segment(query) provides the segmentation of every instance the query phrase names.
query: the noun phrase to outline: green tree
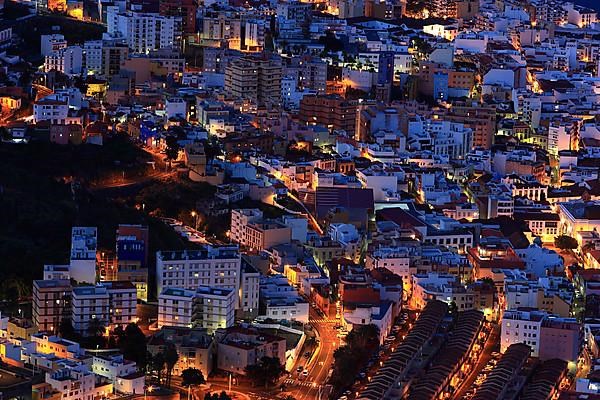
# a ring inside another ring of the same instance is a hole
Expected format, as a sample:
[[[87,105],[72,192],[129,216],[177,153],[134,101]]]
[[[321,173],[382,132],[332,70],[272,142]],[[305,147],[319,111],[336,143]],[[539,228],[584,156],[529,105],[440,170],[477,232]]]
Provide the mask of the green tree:
[[[166,347],[164,353],[164,357],[166,369],[166,384],[170,389],[171,382],[171,378],[173,369],[177,362],[179,358],[176,347],[170,342]]]
[[[572,237],[565,235],[560,235],[555,238],[555,246],[560,249],[563,250],[571,249],[575,249],[578,247],[578,243],[576,239]]]
[[[146,338],[144,334],[137,324],[131,323],[119,331],[115,330],[119,339],[118,342],[119,347],[125,359],[135,361],[138,367],[143,370],[145,368],[147,351],[146,344]]]
[[[172,160],[176,160],[178,157],[179,150],[180,148],[176,137],[172,135],[168,135],[170,136],[166,136],[165,140],[166,146],[165,152],[168,160],[170,161]]]
[[[279,358],[273,357],[265,357],[267,356],[261,358],[257,364],[247,366],[245,369],[246,374],[252,381],[256,385],[264,385],[266,389],[271,384],[275,383],[280,376],[285,373],[285,369],[281,364]]]
[[[338,390],[351,386],[358,372],[367,364],[369,356],[376,351],[379,345],[379,329],[374,325],[361,325],[356,327],[350,332],[346,338],[346,345],[338,348],[334,353],[333,373],[330,381],[336,390]]]
[[[157,352],[159,353],[154,354],[152,358],[152,370],[156,372],[157,374],[158,380],[160,384],[161,381],[162,373],[165,366],[165,358],[163,353],[161,352]]]
[[[105,330],[105,322],[97,318],[93,318],[89,323],[88,325],[87,332],[89,336],[96,337],[101,337]]]
[[[360,325],[355,328],[350,332],[346,338],[346,342],[349,347],[354,351],[362,351],[362,349],[366,349],[367,351],[371,351],[377,348],[379,344],[379,330],[377,326],[372,324],[367,325]]]
[[[204,397],[204,400],[232,400],[232,398],[224,391],[223,390],[220,394],[216,393],[217,392],[210,394],[212,393],[206,393]]]
[[[181,374],[182,381],[182,385],[187,387],[188,386],[200,385],[205,383],[205,379],[201,371],[195,368],[188,368],[183,370]]]
[[[224,391],[223,391],[219,394],[218,399],[219,400],[232,400],[232,398]]]
[[[60,337],[66,339],[71,340],[75,339],[77,335],[76,334],[73,328],[71,319],[67,317],[63,317],[65,318],[62,318],[59,325],[58,330]]]

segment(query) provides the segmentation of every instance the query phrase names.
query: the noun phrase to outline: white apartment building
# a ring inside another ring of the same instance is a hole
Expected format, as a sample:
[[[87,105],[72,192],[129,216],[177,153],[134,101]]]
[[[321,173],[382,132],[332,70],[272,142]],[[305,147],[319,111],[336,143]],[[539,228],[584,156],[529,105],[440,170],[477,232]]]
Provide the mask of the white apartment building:
[[[70,265],[70,272],[71,278],[78,282],[83,282],[91,284],[96,283],[96,262],[97,240],[97,227],[72,227]]]
[[[51,354],[62,359],[75,359],[85,353],[80,347],[79,343],[56,336],[40,333],[38,334],[31,335],[31,342],[35,344],[35,352],[42,354]]]
[[[363,188],[368,188],[372,189],[375,202],[384,202],[397,199],[398,197],[398,176],[394,172],[378,167],[374,166],[363,170],[356,170],[356,177],[361,183]]]
[[[48,35],[41,35],[40,41],[41,55],[45,57],[59,50],[67,47],[67,42],[65,39],[64,35],[60,34],[50,34]]]
[[[82,70],[83,64],[83,49],[79,46],[71,46],[59,49],[45,56],[44,65],[44,70],[47,71],[55,70],[67,75],[79,75],[84,71]]]
[[[365,265],[366,269],[385,268],[402,277],[403,285],[403,291],[406,293],[411,293],[412,275],[410,268],[410,258],[407,248],[380,248],[376,250],[367,252],[366,256]]]
[[[276,320],[292,320],[304,323],[308,323],[309,317],[309,305],[288,282],[287,278],[282,275],[275,275],[273,276],[264,276],[260,278],[260,303],[259,318],[270,318]]]
[[[137,53],[147,54],[151,51],[166,48],[178,49],[181,42],[181,25],[176,17],[163,16],[155,13],[129,12],[117,14],[117,22],[116,26],[110,26],[114,31],[108,31],[109,34],[117,36],[123,36],[132,52]],[[111,8],[108,12],[114,13],[115,9]]]
[[[551,122],[548,128],[548,133],[547,152],[557,158],[559,150],[578,150],[572,147],[573,140],[577,134],[576,124],[571,120],[556,120]]]
[[[169,251],[157,251],[157,271],[156,276],[158,293],[162,292],[164,288],[171,287],[195,290],[201,285],[217,288],[234,289],[236,308],[238,307],[238,291],[240,287],[240,271],[241,259],[238,246],[215,246],[207,245],[199,250]]]
[[[344,251],[344,256],[358,263],[361,257],[363,241],[361,235],[360,236],[355,225],[342,223],[336,223],[329,226],[329,234],[333,240],[339,241]]]
[[[135,285],[129,281],[106,281],[99,284],[103,287],[106,288],[109,296],[109,316],[108,323],[111,330],[120,325],[123,329],[129,324],[137,321],[136,311],[137,301],[137,290]]]
[[[240,309],[245,316],[254,317],[258,315],[259,306],[260,280],[260,274],[256,269],[246,262],[242,261],[241,282],[241,288]]]
[[[600,205],[600,201],[594,201],[586,202],[578,200],[558,203],[558,214],[560,219],[559,228],[559,234],[563,234],[577,238],[581,246],[581,241],[579,233],[597,231],[600,229],[600,216],[596,211]]]
[[[158,327],[159,329],[164,326],[169,326],[192,327],[192,313],[193,301],[196,293],[192,290],[181,289],[179,288],[165,287],[158,296]]]
[[[158,327],[169,326],[190,327],[199,327],[206,328],[209,333],[213,333],[217,329],[233,326],[235,313],[235,290],[212,288],[208,286],[200,286],[196,291],[177,288],[164,288],[159,297]]]
[[[42,121],[48,121],[52,124],[63,124],[67,122],[69,106],[67,101],[54,99],[53,96],[48,96],[35,102],[33,106],[33,122],[36,124]]]
[[[70,265],[44,265],[43,276],[43,280],[70,280]]]
[[[474,297],[474,293],[458,282],[456,276],[449,274],[425,273],[423,274],[414,274],[412,277],[412,294],[410,298],[410,304],[417,309],[423,309],[428,301],[433,300],[437,300],[445,302],[449,304],[454,303],[459,311],[463,311],[470,310],[475,308]]]
[[[103,40],[93,40],[91,41],[86,41],[83,46],[84,59],[85,63],[85,71],[86,75],[98,75],[102,74],[103,68]]]
[[[238,243],[242,245],[246,245],[246,227],[251,223],[257,221],[262,220],[264,214],[258,209],[233,209],[231,212],[231,219],[230,238],[233,242]]]
[[[98,320],[107,327],[110,320],[110,297],[107,289],[102,286],[81,286],[73,288],[72,295],[72,313],[71,318],[73,327],[75,331],[83,335],[87,335],[91,320]]]
[[[223,289],[213,288],[206,286],[200,286],[197,290],[193,302],[193,308],[192,323],[194,327],[202,327],[207,329],[208,333],[213,333],[216,329],[223,328],[227,328],[234,325],[235,303],[235,294],[233,289]]]
[[[84,364],[75,364],[64,362],[62,368],[46,373],[45,382],[51,386],[55,390],[61,393],[60,400],[90,400],[98,398],[106,398],[111,395],[113,391],[113,387],[112,383],[106,382],[98,384],[96,375]]]
[[[106,378],[113,383],[115,392],[125,394],[143,394],[145,386],[145,377],[143,373],[138,373],[136,363],[132,361],[124,359],[121,353],[116,355],[97,355],[93,357],[92,366],[92,371],[97,375]]]
[[[503,313],[501,332],[501,353],[504,353],[509,346],[515,343],[524,343],[530,346],[532,350],[531,356],[538,358],[539,354],[542,323],[547,314],[541,311],[508,310]]]
[[[373,324],[379,328],[379,338],[380,344],[383,344],[386,336],[390,333],[394,320],[392,302],[388,301],[382,301],[381,303],[376,305],[366,304],[357,304],[345,305],[342,314],[342,325],[347,331],[351,331],[356,326]]]

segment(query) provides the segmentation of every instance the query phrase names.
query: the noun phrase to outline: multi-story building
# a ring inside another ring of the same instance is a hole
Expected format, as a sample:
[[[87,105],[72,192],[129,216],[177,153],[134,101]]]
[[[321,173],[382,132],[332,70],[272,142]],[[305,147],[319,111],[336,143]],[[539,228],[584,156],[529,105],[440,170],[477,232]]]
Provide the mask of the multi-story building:
[[[271,357],[278,358],[281,364],[285,366],[286,360],[286,339],[282,337],[273,335],[257,329],[239,326],[230,328],[218,335],[217,354],[217,368],[223,371],[245,375],[245,368],[249,365],[254,365],[258,363],[262,357]]]
[[[555,318],[547,317],[542,323],[540,340],[539,355],[541,360],[561,359],[571,363],[576,363],[578,359],[583,341],[583,332],[582,325],[574,318]]]
[[[286,76],[292,76],[297,84],[298,90],[310,89],[315,91],[319,94],[325,94],[327,79],[327,63],[320,58],[306,55],[304,56],[291,58],[289,64],[285,68]]]
[[[542,323],[547,315],[545,312],[532,309],[525,309],[507,310],[503,313],[501,333],[501,353],[504,353],[512,344],[519,343],[523,343],[529,345],[532,350],[532,356],[539,357],[541,330]]]
[[[181,31],[185,34],[196,34],[196,14],[198,7],[197,3],[192,0],[159,0],[159,13],[164,16],[181,18]]]
[[[246,237],[246,227],[251,223],[255,221],[262,220],[264,214],[258,209],[233,209],[231,212],[230,238],[233,242],[238,243],[245,245]]]
[[[192,327],[203,327],[211,334],[217,329],[233,326],[235,307],[235,293],[234,289],[214,288],[200,285],[196,291],[169,287],[164,289],[159,296],[158,328],[165,326]]]
[[[518,221],[525,221],[528,225],[533,235],[540,237],[543,243],[552,243],[558,234],[560,219],[557,214],[548,212],[515,212],[512,217]]]
[[[117,75],[120,73],[122,65],[129,57],[129,45],[122,43],[109,42],[107,43],[103,43],[101,50],[101,64],[100,75],[109,78]]]
[[[108,326],[111,330],[119,326],[124,328],[129,324],[133,322],[137,322],[136,312],[137,300],[137,291],[135,285],[129,281],[109,281],[99,284],[107,290],[109,297],[109,314],[107,322]]]
[[[70,277],[76,281],[82,283],[94,284],[96,281],[96,262],[97,240],[97,228],[93,227],[72,227],[71,245],[70,266]]]
[[[165,326],[190,327],[192,326],[192,310],[195,293],[194,291],[171,287],[165,287],[160,293],[158,297],[158,328]]]
[[[260,280],[260,296],[259,317],[269,318],[275,320],[283,320],[298,321],[304,323],[308,323],[309,313],[309,305],[289,283],[286,277],[281,275],[276,275],[272,276],[263,276]]]
[[[156,276],[158,293],[161,293],[164,288],[171,287],[194,290],[201,285],[217,288],[224,288],[233,289],[236,294],[236,305],[238,301],[237,295],[240,285],[240,270],[241,260],[238,246],[217,246],[207,245],[199,250],[169,251],[161,251],[157,252]]]
[[[33,122],[36,123],[43,121],[47,121],[52,124],[63,124],[67,121],[69,106],[68,101],[54,99],[51,95],[35,102],[33,106]]]
[[[115,279],[119,281],[129,281],[133,283],[137,290],[137,298],[143,301],[147,301],[148,293],[148,266],[147,262],[148,258],[149,242],[149,234],[147,226],[135,225],[119,225],[117,232],[116,246],[117,268]]]
[[[109,7],[108,12],[108,18],[116,20],[116,24],[108,24],[108,33],[114,36],[123,36],[132,52],[146,54],[153,50],[166,48],[179,49],[181,45],[181,22],[180,18],[169,16],[165,16],[155,13],[131,12],[119,13],[118,7]]]
[[[93,334],[97,332],[90,332],[90,328],[92,321],[98,321],[98,324],[106,327],[110,320],[110,297],[107,288],[100,286],[79,286],[72,289],[72,307],[71,320],[73,328],[77,333],[84,335]]]
[[[478,308],[474,301],[475,297],[473,291],[458,282],[456,276],[433,273],[415,274],[412,277],[412,294],[410,297],[410,301],[413,306],[418,309],[423,309],[428,301],[435,300],[443,301],[449,304],[455,304],[458,311],[464,311]]]
[[[50,34],[48,35],[41,35],[41,55],[45,57],[49,55],[54,52],[67,47],[69,45],[65,39],[64,35],[60,34]]]
[[[50,385],[53,389],[61,393],[61,399],[66,400],[78,400],[98,398],[110,396],[113,392],[113,384],[107,380],[99,380],[96,376],[89,368],[86,364],[80,363],[73,364],[65,362],[64,361],[60,368],[46,373],[45,382]]]
[[[403,286],[403,291],[407,294],[411,293],[412,275],[417,270],[411,271],[410,264],[410,257],[408,252],[408,248],[388,247],[390,248],[379,248],[372,251],[368,251],[366,255],[365,266],[368,269],[385,268],[402,278]]]
[[[82,73],[83,59],[83,49],[79,46],[70,46],[68,47],[59,49],[45,56],[44,65],[44,70],[49,71],[54,70],[67,75],[78,75]]]
[[[246,99],[258,105],[279,105],[281,101],[281,90],[282,68],[281,61],[277,59],[253,56],[245,56],[229,62],[225,70],[225,76],[224,89],[227,94],[237,99]]]
[[[240,287],[241,291],[240,305],[239,309],[241,310],[243,316],[253,318],[257,316],[259,311],[260,273],[249,263],[242,259],[241,272],[241,283]]]
[[[193,315],[192,320],[193,326],[205,328],[209,333],[213,333],[216,329],[223,328],[227,328],[234,325],[234,314],[236,306],[235,301],[235,294],[233,289],[225,289],[213,288],[206,286],[199,286],[195,293],[192,311]]]
[[[34,280],[33,284],[32,303],[32,314],[33,322],[38,328],[39,332],[57,333],[62,319],[71,317],[71,285],[69,280]]]
[[[581,243],[581,237],[585,232],[597,231],[600,227],[600,201],[592,201],[588,202],[582,201],[571,201],[558,203],[558,214],[560,219],[559,228],[559,234],[562,234],[574,237]]]
[[[353,135],[355,131],[357,111],[357,105],[352,101],[348,101],[338,95],[311,95],[304,96],[300,102],[300,109],[299,118],[302,123],[313,125],[322,125],[333,129],[346,131],[349,135]]]
[[[180,375],[182,371],[188,368],[195,368],[201,371],[204,377],[208,377],[213,369],[217,345],[214,336],[207,333],[206,329],[198,328],[179,327],[169,326],[164,326],[150,338],[147,345],[149,352],[153,355],[164,350],[168,342],[174,345],[179,355],[179,359],[173,369],[173,374]]]
[[[264,220],[251,223],[246,226],[246,237],[244,243],[251,251],[260,251],[267,250],[277,245],[291,242],[291,228],[278,221],[272,220]]]
[[[252,251],[260,251],[268,249],[280,244],[288,243],[291,241],[292,231],[290,227],[277,220],[268,220],[262,219],[262,212],[257,209],[240,209],[236,210],[232,210],[230,237],[232,241],[250,249]]]
[[[138,373],[136,363],[132,361],[124,359],[122,354],[114,355],[94,355],[92,362],[92,371],[98,376],[106,378],[113,384],[115,392],[123,394],[140,394],[144,392],[145,388],[145,377],[143,372]]]
[[[445,120],[464,124],[465,128],[470,128],[473,132],[472,147],[480,147],[490,150],[496,130],[496,109],[492,106],[484,106],[477,104],[468,104],[454,103],[450,109],[441,110]]]
[[[581,324],[574,318],[561,318],[550,315],[545,312],[532,309],[522,308],[524,309],[509,310],[505,311],[502,319],[501,340],[501,350],[503,354],[511,344],[522,343],[529,345],[532,350],[531,355],[544,360],[559,358],[569,362],[577,362],[581,345],[583,341],[583,332]]]

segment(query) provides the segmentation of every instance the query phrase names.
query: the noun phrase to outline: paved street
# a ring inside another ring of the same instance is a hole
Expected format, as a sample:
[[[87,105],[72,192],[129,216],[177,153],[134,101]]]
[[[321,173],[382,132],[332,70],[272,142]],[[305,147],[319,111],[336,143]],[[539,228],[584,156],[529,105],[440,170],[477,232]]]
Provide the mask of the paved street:
[[[467,379],[464,381],[462,386],[458,389],[453,398],[457,400],[462,399],[465,394],[471,387],[480,373],[488,363],[492,357],[492,352],[496,351],[496,348],[499,342],[500,329],[500,325],[494,325],[488,337],[483,351],[479,359],[477,364]]]
[[[341,339],[336,336],[338,332],[334,329],[337,322],[335,319],[327,319],[318,314],[314,308],[310,308],[310,320],[318,335],[320,344],[311,358],[304,368],[308,370],[310,374],[305,378],[299,377],[299,374],[295,370],[291,372],[291,377],[285,381],[289,393],[298,400],[319,399],[320,395],[322,399],[326,399],[327,390],[324,386],[328,378],[328,374],[333,362],[333,354],[340,344]],[[297,365],[301,365],[305,360],[301,360]]]

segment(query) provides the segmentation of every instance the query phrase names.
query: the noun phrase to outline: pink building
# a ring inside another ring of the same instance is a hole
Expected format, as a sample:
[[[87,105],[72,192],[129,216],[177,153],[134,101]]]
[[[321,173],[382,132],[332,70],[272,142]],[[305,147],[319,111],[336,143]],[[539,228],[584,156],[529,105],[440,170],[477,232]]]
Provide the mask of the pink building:
[[[539,359],[546,360],[558,358],[567,361],[576,362],[578,357],[583,339],[583,331],[581,325],[575,319],[557,318],[548,317],[543,320],[540,333]]]

